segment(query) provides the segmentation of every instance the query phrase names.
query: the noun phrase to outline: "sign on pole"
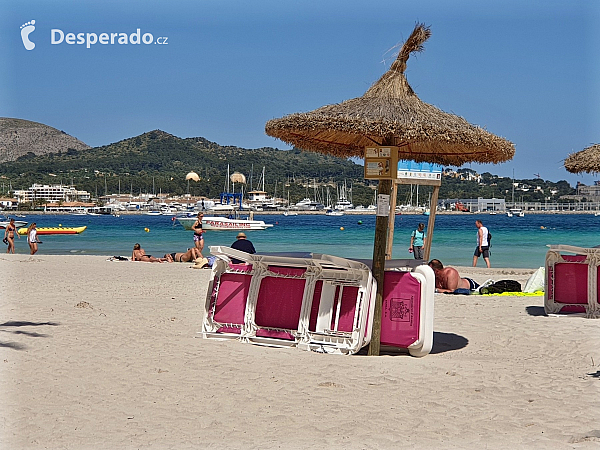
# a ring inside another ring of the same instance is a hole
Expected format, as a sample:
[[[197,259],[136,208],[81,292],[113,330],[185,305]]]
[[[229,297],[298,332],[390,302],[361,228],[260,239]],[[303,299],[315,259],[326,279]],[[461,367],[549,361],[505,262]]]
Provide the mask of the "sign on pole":
[[[392,146],[383,146],[379,147],[369,147],[365,148],[364,179],[385,179],[392,180],[397,177],[398,151],[398,147]]]

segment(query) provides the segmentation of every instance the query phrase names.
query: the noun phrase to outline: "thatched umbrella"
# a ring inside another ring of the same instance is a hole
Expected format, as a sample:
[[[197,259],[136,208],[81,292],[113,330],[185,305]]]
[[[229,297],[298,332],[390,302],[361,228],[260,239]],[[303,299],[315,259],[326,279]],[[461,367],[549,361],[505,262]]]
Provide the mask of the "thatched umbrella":
[[[186,176],[185,179],[189,181],[189,180],[193,180],[197,182],[201,179],[200,178],[198,174],[196,172],[192,171],[193,172],[189,172]]]
[[[246,182],[246,178],[244,174],[238,172],[234,172],[230,177],[230,179],[233,184],[233,192],[235,192],[235,182],[245,184]]]
[[[190,180],[192,180],[198,182],[200,181],[200,177],[199,176],[196,172],[192,171],[188,173],[185,178],[187,182],[187,191],[188,195],[190,191],[189,189],[190,185]]]
[[[418,23],[388,71],[361,97],[322,107],[311,112],[291,114],[282,118],[268,121],[265,128],[267,134],[280,139],[301,149],[330,154],[341,157],[364,157],[365,148],[380,145],[400,147],[399,159],[459,166],[467,162],[496,163],[511,159],[515,153],[513,143],[494,135],[460,117],[446,113],[434,106],[421,101],[409,85],[404,74],[407,60],[412,52],[422,51],[424,42],[431,36],[430,28]],[[377,216],[373,257],[373,273],[378,283],[372,340],[368,354],[379,354],[380,327],[386,240],[389,217]],[[380,180],[378,190],[380,195],[390,195],[392,180]]]
[[[230,180],[234,183],[241,183],[245,184],[246,182],[246,178],[244,174],[238,172],[234,172],[230,177]]]
[[[467,162],[498,163],[511,159],[514,154],[514,147],[512,143],[468,122],[464,118],[444,112],[434,106],[420,100],[409,85],[404,74],[410,53],[422,51],[424,43],[430,35],[430,29],[422,24],[418,24],[402,48],[396,60],[387,72],[361,97],[345,101],[339,104],[328,105],[307,113],[296,113],[266,123],[266,133],[301,149],[320,152],[342,157],[364,157],[364,148],[377,144],[401,146],[399,159],[459,166]]]
[[[564,165],[567,170],[572,173],[579,173],[583,172],[594,173],[600,173],[600,144],[594,144],[578,152],[569,155],[565,161]]]

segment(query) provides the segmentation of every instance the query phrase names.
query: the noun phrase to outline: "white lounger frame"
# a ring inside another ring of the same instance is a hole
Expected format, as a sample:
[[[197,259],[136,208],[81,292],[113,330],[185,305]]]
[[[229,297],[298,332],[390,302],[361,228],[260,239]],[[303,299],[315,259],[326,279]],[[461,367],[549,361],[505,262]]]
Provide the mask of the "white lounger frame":
[[[589,318],[600,318],[600,306],[597,299],[598,291],[598,268],[600,265],[600,248],[585,248],[567,245],[549,245],[550,249],[546,254],[545,271],[545,283],[544,306],[546,314],[555,314],[560,313],[562,308],[566,306],[572,306],[585,307],[586,313],[567,313],[570,315],[583,315]],[[554,296],[556,281],[554,266],[559,263],[564,264],[586,264],[588,268],[587,298],[588,304],[556,302]],[[586,256],[585,260],[579,261],[566,261],[562,256],[560,252],[572,253],[578,255],[582,255]],[[548,285],[550,279],[552,284]]]
[[[253,255],[224,246],[210,246],[210,252],[217,258],[213,265],[210,284],[205,303],[205,314],[202,330],[203,337],[217,339],[238,339],[243,342],[249,342],[280,347],[297,347],[301,349],[331,353],[354,354],[371,341],[371,323],[374,311],[376,283],[368,267],[363,263],[329,255],[314,255],[304,258],[263,255]],[[260,327],[255,322],[256,306],[261,282],[266,277],[296,277],[272,272],[268,266],[299,268],[306,270],[300,278],[306,279],[298,327],[294,330],[276,330],[286,332],[294,336],[295,341],[255,335]],[[241,260],[253,266],[248,272],[236,271],[248,275],[252,275],[246,303],[246,308],[240,334],[218,332],[219,328],[231,325],[213,321],[214,309],[211,301],[215,287],[218,293],[220,276],[224,273],[237,273],[230,265],[231,258]],[[337,327],[340,310],[340,301],[335,302],[333,296],[338,286],[350,286],[358,288],[352,332],[338,331]],[[319,279],[323,282],[316,331],[309,330],[310,313],[316,284]],[[332,318],[336,318],[335,325],[331,330]]]

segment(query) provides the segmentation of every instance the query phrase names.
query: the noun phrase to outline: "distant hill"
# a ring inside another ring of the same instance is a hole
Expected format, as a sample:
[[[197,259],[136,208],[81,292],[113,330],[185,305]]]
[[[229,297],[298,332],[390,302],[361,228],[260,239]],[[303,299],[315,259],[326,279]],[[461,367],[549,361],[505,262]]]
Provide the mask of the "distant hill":
[[[376,182],[364,180],[363,167],[350,160],[294,149],[285,151],[269,147],[248,149],[232,146],[223,146],[201,137],[181,138],[160,130],[155,130],[100,147],[76,149],[74,145],[58,148],[50,146],[59,133],[64,137],[79,141],[52,128],[26,121],[17,121],[21,137],[29,123],[34,130],[48,130],[48,142],[41,133],[38,138],[41,147],[57,149],[38,156],[31,150],[11,161],[0,162],[0,184],[1,194],[9,189],[26,189],[34,183],[51,184],[73,184],[79,189],[88,191],[94,196],[119,193],[158,193],[202,195],[215,199],[225,188],[228,164],[231,172],[240,172],[246,176],[245,191],[259,188],[260,174],[265,166],[265,189],[269,194],[288,199],[293,203],[305,197],[319,197],[319,201],[326,202],[328,189],[332,200],[336,200],[336,186],[346,181],[348,188],[352,187],[353,204],[366,206],[373,202]],[[560,196],[573,193],[574,189],[565,181],[554,182],[541,180],[512,180],[485,172],[478,178],[445,176],[440,191],[440,198],[504,198],[509,202],[514,194],[516,201],[557,201]],[[408,185],[398,186],[398,203],[416,202],[417,193]],[[431,191],[431,187],[421,186],[419,190],[420,203],[425,203]],[[185,175],[193,170],[201,177],[199,182],[186,182]],[[9,128],[6,124],[17,119],[0,119],[4,130]],[[458,172],[474,172],[470,169],[459,169]],[[242,187],[238,183],[236,193]],[[314,189],[315,181],[319,187]]]
[[[32,183],[73,183],[80,189],[87,190],[93,194],[115,193],[119,191],[136,193],[145,192],[182,194],[187,192],[188,187],[185,177],[188,172],[195,171],[201,176],[200,182],[190,182],[190,194],[217,197],[225,186],[228,164],[231,172],[242,172],[247,178],[246,190],[257,188],[263,165],[265,169],[265,188],[273,196],[277,184],[277,197],[283,196],[283,183],[289,183],[290,201],[296,201],[308,195],[314,197],[314,191],[305,187],[315,180],[321,183],[360,180],[365,193],[364,200],[367,204],[373,200],[372,188],[364,186],[363,167],[351,161],[317,153],[294,150],[286,151],[268,147],[251,149],[220,145],[201,137],[183,139],[160,130],[156,130],[104,146],[79,150],[72,149],[40,155],[26,154],[13,161],[0,164],[0,176],[10,181],[14,189],[28,188]]]
[[[31,153],[35,155],[40,155],[52,152],[56,153],[60,151],[65,152],[71,149],[78,150],[82,150],[90,148],[88,145],[64,132],[49,126],[39,123],[21,119],[9,118],[0,118],[0,163],[8,161],[14,161],[20,157]]]

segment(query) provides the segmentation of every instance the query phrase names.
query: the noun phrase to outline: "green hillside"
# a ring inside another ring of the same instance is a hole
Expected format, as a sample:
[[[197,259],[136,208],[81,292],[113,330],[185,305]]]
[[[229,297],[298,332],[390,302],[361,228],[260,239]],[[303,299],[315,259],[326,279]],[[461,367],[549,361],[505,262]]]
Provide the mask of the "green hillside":
[[[242,172],[246,177],[249,190],[251,181],[256,189],[263,166],[265,167],[265,188],[270,194],[274,194],[276,182],[278,196],[282,195],[283,189],[282,184],[286,184],[286,196],[289,187],[291,201],[297,201],[309,194],[313,196],[313,189],[307,190],[307,185],[338,182],[360,180],[361,186],[356,186],[354,193],[364,191],[367,204],[372,201],[372,189],[364,185],[362,177],[363,167],[351,161],[299,150],[284,151],[272,148],[247,149],[230,146],[222,146],[202,138],[192,138],[182,139],[159,130],[155,130],[141,135],[104,146],[79,151],[71,149],[67,151],[38,156],[31,153],[21,157],[15,161],[0,164],[0,174],[8,187],[8,180],[13,189],[24,189],[35,183],[54,183],[75,184],[77,188],[101,195],[105,193],[117,193],[120,187],[121,193],[158,192],[178,194],[185,194],[189,188],[184,176],[191,171],[197,172],[201,178],[200,182],[190,182],[189,191],[192,195],[218,196],[224,189],[228,164],[231,172]]]
[[[183,139],[156,129],[138,136],[100,147],[39,155],[30,152],[14,161],[0,164],[0,184],[3,194],[11,189],[26,189],[34,183],[49,184],[73,184],[79,189],[89,191],[92,196],[119,193],[155,193],[184,194],[188,192],[188,183],[185,179],[187,172],[194,171],[200,175],[201,181],[189,183],[189,194],[215,198],[222,192],[225,185],[228,164],[231,172],[242,172],[247,178],[246,190],[257,188],[263,165],[265,168],[265,189],[271,195],[290,197],[290,202],[296,202],[307,196],[314,197],[314,182],[320,186],[318,190],[324,201],[326,191],[324,185],[329,184],[331,194],[335,199],[335,183],[347,182],[348,187],[352,186],[352,196],[355,205],[367,205],[373,202],[375,183],[364,180],[362,166],[351,161],[315,153],[296,150],[285,151],[272,148],[247,149],[230,146],[222,146],[200,137]],[[478,180],[465,181],[457,177],[444,177],[439,198],[460,198],[493,197],[511,200],[513,180],[486,173]],[[560,195],[570,194],[574,191],[566,181],[554,182],[537,180],[520,180],[515,195],[516,201],[543,201],[549,197],[555,202]],[[398,203],[407,203],[410,199],[410,186],[399,186]],[[419,200],[426,201],[431,188],[421,186]],[[459,169],[459,174],[475,173],[469,169]]]

